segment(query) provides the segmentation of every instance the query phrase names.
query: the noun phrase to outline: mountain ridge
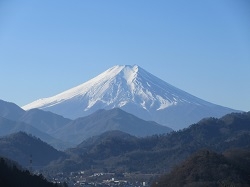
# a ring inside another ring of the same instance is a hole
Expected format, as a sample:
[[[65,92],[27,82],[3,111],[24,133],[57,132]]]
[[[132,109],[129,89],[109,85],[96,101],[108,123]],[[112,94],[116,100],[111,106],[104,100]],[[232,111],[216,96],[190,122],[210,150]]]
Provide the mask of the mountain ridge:
[[[37,169],[42,167],[50,163],[51,161],[65,156],[66,155],[62,152],[57,150],[50,145],[44,142],[38,138],[28,134],[24,132],[18,132],[2,137],[0,137],[0,154],[6,157],[16,161],[23,166],[25,166],[27,169],[29,166],[30,155],[32,154],[33,160],[33,164],[32,166]]]
[[[62,150],[72,145],[67,142],[64,142],[58,139],[57,139],[50,135],[45,132],[41,131],[35,127],[31,125],[21,121],[14,121],[0,116],[0,137],[6,136],[11,134],[13,133],[17,133],[21,131],[26,132],[24,133],[32,134],[32,135],[37,137],[55,147],[56,148]]]
[[[33,135],[52,145],[59,150],[64,150],[77,144],[89,137],[94,135],[98,135],[104,132],[112,130],[119,130],[138,136],[148,136],[154,134],[159,134],[171,132],[173,130],[169,128],[158,124],[152,121],[146,121],[137,117],[118,108],[111,109],[109,110],[101,109],[90,115],[73,120],[68,119],[48,111],[44,111],[39,109],[32,109],[26,112],[16,105],[12,103],[2,101],[1,107],[6,109],[2,113],[0,112],[0,136],[7,135],[16,132],[23,131]],[[17,118],[11,119],[12,109],[14,114],[18,111],[22,110],[22,114]],[[1,114],[5,115],[8,119],[1,116]]]
[[[93,136],[99,135],[105,132],[112,130],[119,130],[130,134],[135,136],[142,137],[149,136],[155,134],[159,134],[168,133],[173,131],[172,129],[165,126],[163,126],[152,121],[146,121],[137,117],[118,108],[115,108],[110,110],[106,110],[102,109],[97,111],[92,114],[85,117],[79,118],[69,123],[64,127],[60,129],[54,133],[54,137],[66,141],[76,144],[78,144],[82,141]]]
[[[25,110],[24,110],[17,105],[11,102],[8,102],[0,99],[0,116],[1,116],[8,119],[14,120],[18,120],[25,112]]]

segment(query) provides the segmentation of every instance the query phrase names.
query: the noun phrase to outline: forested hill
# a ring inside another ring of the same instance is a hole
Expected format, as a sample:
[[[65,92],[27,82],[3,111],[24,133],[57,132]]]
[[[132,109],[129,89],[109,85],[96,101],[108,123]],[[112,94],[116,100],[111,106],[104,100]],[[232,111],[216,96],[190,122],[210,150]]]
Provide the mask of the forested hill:
[[[250,149],[250,112],[246,113],[236,113],[227,115],[220,119],[212,118],[205,119],[183,130],[164,135],[156,135],[145,138],[137,138],[124,133],[115,131],[107,133],[97,137],[92,138],[83,142],[77,147],[68,151],[71,156],[67,161],[61,160],[50,165],[49,170],[61,170],[66,171],[84,169],[95,168],[101,172],[105,167],[108,170],[116,170],[133,172],[138,171],[160,173],[164,171],[168,171],[175,165],[179,163],[195,152],[204,148],[218,152],[223,152],[228,149],[237,148]]]
[[[250,161],[250,150],[244,150],[238,149],[236,150],[230,150],[223,154],[218,154],[212,151],[206,150],[202,150],[197,152],[175,168],[168,174],[158,179],[153,183],[152,187],[160,187],[171,186],[180,187],[188,185],[193,187],[208,186],[220,187],[221,186],[250,186],[250,167],[249,169]]]
[[[29,135],[23,132],[19,132],[3,137],[0,138],[0,155],[11,159],[18,162],[18,163],[27,168],[29,165],[30,157],[32,156],[33,163],[32,167],[35,169],[38,169],[43,167],[50,163],[51,161],[56,160],[65,156],[65,153],[62,152],[55,149],[51,146],[37,138],[31,135]]]
[[[20,169],[20,166],[17,166],[14,162],[9,160],[2,157],[0,157],[0,186],[3,187],[59,187],[59,185],[48,182],[42,175],[36,176],[38,175],[32,175],[29,171]]]

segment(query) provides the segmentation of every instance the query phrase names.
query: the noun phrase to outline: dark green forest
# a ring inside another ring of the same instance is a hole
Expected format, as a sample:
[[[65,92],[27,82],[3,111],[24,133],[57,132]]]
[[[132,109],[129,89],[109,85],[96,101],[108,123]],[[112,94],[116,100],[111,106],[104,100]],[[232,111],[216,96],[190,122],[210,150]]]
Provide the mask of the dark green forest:
[[[174,168],[170,173],[159,178],[153,182],[152,187],[181,187],[185,186],[192,187],[208,186],[219,187],[235,187],[237,186],[242,187],[246,187],[250,186],[250,150],[234,149],[222,154],[219,154],[209,150],[202,150],[197,152],[191,156],[183,162]]]
[[[3,187],[59,187],[59,185],[48,182],[42,175],[35,175],[31,174],[28,170],[23,170],[14,163],[12,161],[2,158],[0,158],[0,186]]]

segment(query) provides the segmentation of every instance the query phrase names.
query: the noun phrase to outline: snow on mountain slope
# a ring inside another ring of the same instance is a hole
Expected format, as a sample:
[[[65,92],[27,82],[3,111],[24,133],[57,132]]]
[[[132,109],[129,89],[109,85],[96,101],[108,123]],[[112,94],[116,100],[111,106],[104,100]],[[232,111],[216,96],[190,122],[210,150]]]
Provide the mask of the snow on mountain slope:
[[[110,109],[118,107],[143,119],[149,120],[153,120],[157,122],[168,126],[174,129],[178,129],[186,127],[192,123],[196,122],[202,118],[212,116],[219,117],[234,110],[223,107],[207,102],[189,94],[169,84],[158,78],[136,65],[132,66],[128,65],[121,66],[117,65],[107,70],[96,77],[76,87],[49,98],[40,99],[22,107],[25,111],[34,108],[38,108],[59,114],[69,118],[75,118],[88,115],[99,109]]]

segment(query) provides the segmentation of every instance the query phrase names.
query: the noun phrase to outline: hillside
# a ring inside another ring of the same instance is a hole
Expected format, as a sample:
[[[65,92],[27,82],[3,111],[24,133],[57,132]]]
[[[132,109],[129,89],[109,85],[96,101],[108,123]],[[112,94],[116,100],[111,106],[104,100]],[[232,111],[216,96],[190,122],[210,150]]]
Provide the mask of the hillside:
[[[250,112],[246,113],[235,113],[227,115],[220,119],[212,118],[205,119],[196,124],[192,125],[188,128],[181,131],[175,132],[165,135],[156,135],[145,138],[139,138],[131,136],[115,131],[103,134],[102,136],[92,138],[83,142],[77,147],[68,151],[71,156],[67,161],[59,161],[49,168],[51,170],[59,170],[68,171],[72,170],[96,168],[97,171],[102,171],[105,167],[106,170],[135,172],[142,171],[146,173],[160,173],[168,171],[175,165],[179,163],[198,150],[206,148],[220,153],[226,150],[235,148],[250,149]]]
[[[27,134],[23,132],[13,134],[3,137],[0,138],[0,155],[11,159],[17,162],[28,169],[30,166],[30,162],[31,156],[33,161],[32,166],[34,169],[38,169],[43,167],[50,163],[51,161],[56,160],[60,158],[64,158],[65,154],[62,152],[58,151],[51,146],[37,138],[33,136]]]
[[[0,136],[2,136],[21,131],[23,131],[39,138],[60,150],[64,150],[67,148],[75,146],[84,140],[92,136],[99,135],[104,132],[115,130],[120,130],[140,137],[145,136],[149,136],[153,134],[159,134],[171,132],[173,130],[165,126],[160,125],[155,122],[143,120],[118,108],[107,110],[99,110],[88,116],[74,120],[68,119],[54,113],[37,109],[32,109],[28,111],[25,111],[13,103],[2,101],[0,103],[0,107],[4,108],[3,112],[0,111]],[[12,119],[12,114],[19,113],[15,111],[22,111],[18,117]],[[8,119],[1,117],[1,115],[8,117]]]
[[[89,155],[93,158],[98,159],[121,155],[139,148],[140,146],[138,143],[138,138],[135,137],[123,132],[119,131],[108,131],[99,136],[95,136],[88,139],[84,141],[75,148],[70,149],[70,152],[81,154],[86,151],[87,151]],[[98,154],[101,153],[103,154]]]
[[[64,147],[69,147],[71,144],[62,141],[53,137],[48,134],[37,129],[33,126],[20,121],[14,121],[4,118],[0,116],[0,137],[6,136],[11,134],[21,132],[19,131],[25,132],[32,135],[37,137],[49,144],[60,150],[62,150],[66,148]]]
[[[69,147],[72,147],[73,145],[67,142],[62,141],[53,137],[52,134],[57,129],[61,128],[71,121],[71,120],[63,117],[59,115],[37,109],[33,109],[28,111],[21,109],[20,107],[13,103],[0,100],[0,136],[3,136],[22,131],[37,137],[48,143],[56,148],[60,150],[64,150]]]
[[[53,135],[59,139],[76,144],[76,145],[80,143],[84,140],[93,136],[99,135],[105,132],[109,131],[118,130],[135,136],[142,137],[149,136],[155,134],[159,134],[168,133],[172,131],[169,127],[163,126],[151,121],[146,121],[141,119],[118,108],[108,110],[100,110],[86,117],[76,119],[69,123],[65,126],[54,133]]]
[[[35,187],[33,186],[40,187],[59,187],[59,185],[48,182],[42,175],[36,176],[38,175],[32,175],[29,171],[21,169],[20,168],[16,163],[8,159],[0,157],[0,186],[3,187],[18,187],[22,186],[29,187]]]
[[[30,124],[34,127],[38,129],[43,132],[50,134],[50,135],[58,129],[63,127],[70,122],[72,121],[59,115],[41,110],[37,109],[31,109],[23,114],[18,120],[19,121],[26,122],[24,123]]]
[[[15,120],[14,121],[19,119],[25,112],[25,110],[24,110],[15,104],[10,102],[5,102],[7,101],[0,100],[0,116],[11,120]]]
[[[225,156],[221,154],[218,154],[212,151],[207,150],[203,150],[197,152],[176,167],[168,174],[158,179],[153,183],[152,187],[164,187],[168,186],[179,187],[188,186],[192,187],[211,186],[217,187],[224,186],[239,186],[246,187],[250,185],[250,179],[249,177],[250,173],[250,169],[246,167],[245,168],[241,167],[242,164],[246,164],[246,161],[249,165],[250,155],[250,150],[246,151],[242,150],[230,150],[231,154],[238,154],[237,158],[233,158],[232,155],[228,154]]]

